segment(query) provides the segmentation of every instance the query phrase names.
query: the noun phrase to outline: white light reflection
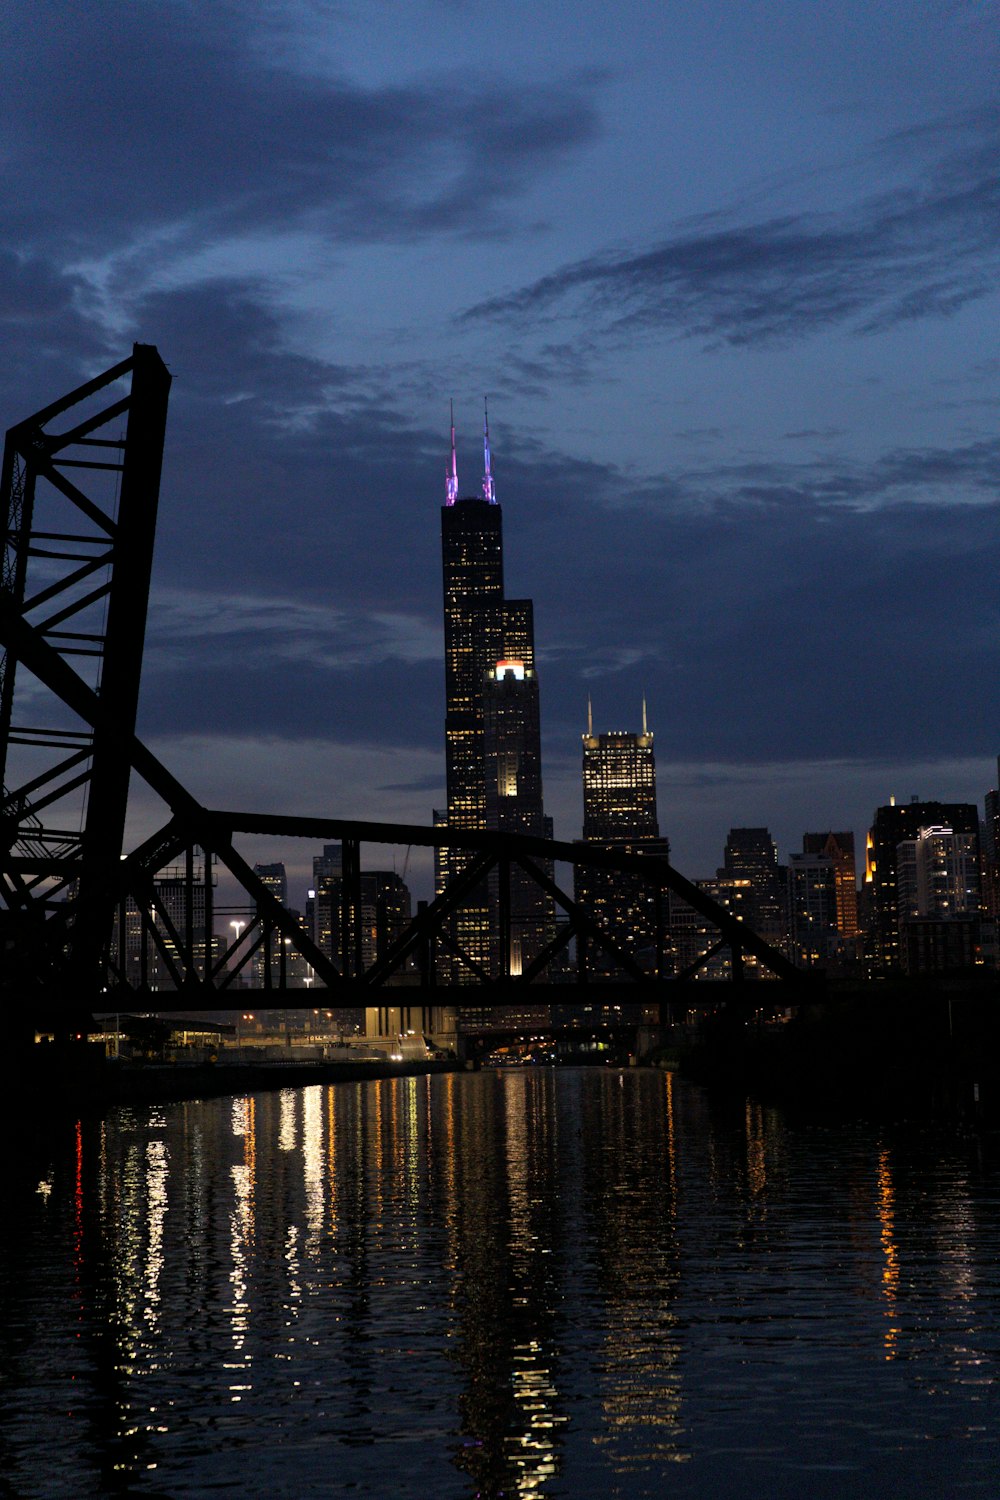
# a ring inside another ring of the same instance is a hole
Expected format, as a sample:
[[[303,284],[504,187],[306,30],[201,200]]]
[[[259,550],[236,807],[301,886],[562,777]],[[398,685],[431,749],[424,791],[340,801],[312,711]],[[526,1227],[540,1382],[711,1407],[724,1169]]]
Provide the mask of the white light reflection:
[[[244,1142],[244,1161],[230,1167],[234,1189],[234,1205],[230,1217],[230,1244],[232,1260],[230,1279],[233,1300],[230,1311],[231,1333],[234,1358],[224,1363],[224,1368],[230,1372],[230,1400],[236,1404],[252,1386],[250,1379],[238,1380],[240,1373],[249,1378],[252,1357],[246,1346],[250,1325],[250,1309],[248,1296],[249,1258],[254,1232],[255,1146],[255,1102],[252,1097],[234,1100],[232,1104],[232,1133]]]
[[[151,1332],[157,1328],[160,1301],[159,1280],[164,1261],[163,1250],[163,1234],[167,1203],[168,1156],[165,1141],[155,1140],[148,1143],[146,1149],[146,1195],[148,1222],[148,1235],[144,1278],[145,1320]]]
[[[656,1466],[688,1462],[692,1454],[683,1446],[681,1347],[675,1301],[680,1274],[677,1220],[678,1156],[673,1075],[667,1072],[662,1093],[640,1075],[629,1076],[625,1093],[604,1082],[605,1136],[615,1144],[613,1168],[601,1204],[603,1219],[601,1232],[609,1267],[602,1289],[606,1299],[604,1344],[594,1368],[605,1428],[593,1441],[606,1451],[611,1470],[618,1475],[645,1473]],[[630,1177],[643,1184],[638,1196],[628,1191]]]
[[[278,1144],[280,1152],[293,1152],[296,1148],[296,1107],[297,1091],[292,1089],[285,1089],[280,1092],[279,1099],[280,1116],[279,1121],[279,1137]]]
[[[322,1085],[313,1085],[302,1090],[303,1113],[302,1144],[307,1233],[305,1251],[307,1258],[315,1256],[319,1246],[323,1225],[323,1191],[324,1169],[323,1156]]]
[[[514,1344],[512,1351],[512,1391],[524,1430],[505,1439],[505,1453],[517,1471],[517,1493],[530,1494],[539,1490],[557,1471],[554,1431],[569,1419],[554,1410],[559,1397],[545,1349],[539,1339],[529,1337]],[[542,1245],[532,1226],[532,1206],[535,1200],[531,1171],[531,1145],[528,1129],[529,1115],[551,1122],[555,1137],[554,1115],[539,1102],[529,1101],[526,1093],[541,1086],[536,1074],[519,1071],[504,1077],[507,1121],[506,1158],[510,1224],[509,1241],[514,1279],[523,1287],[532,1284],[541,1272],[536,1260],[551,1248]]]

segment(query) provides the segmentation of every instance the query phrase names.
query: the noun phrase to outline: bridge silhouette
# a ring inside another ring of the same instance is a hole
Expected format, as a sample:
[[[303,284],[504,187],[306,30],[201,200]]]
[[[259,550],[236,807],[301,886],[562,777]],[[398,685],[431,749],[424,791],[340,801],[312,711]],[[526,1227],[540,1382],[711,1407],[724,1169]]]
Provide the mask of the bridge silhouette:
[[[218,810],[204,806],[135,734],[170,380],[156,347],[137,344],[129,357],[8,430],[0,484],[5,521],[0,593],[0,996],[9,1003],[58,1015],[139,1005],[144,1009],[241,1008],[248,1002],[240,977],[255,954],[265,983],[256,999],[286,1008],[375,1004],[507,1004],[531,1001],[624,998],[662,1004],[688,994],[737,997],[748,959],[778,982],[765,987],[768,1004],[799,993],[813,980],[663,858],[506,833]],[[361,846],[461,847],[469,862],[370,962],[363,961]],[[334,957],[320,945],[238,850],[239,839],[264,835],[342,843],[343,871]],[[560,914],[550,939],[519,975],[510,972],[510,942],[499,941],[499,970],[491,972],[458,942],[456,916],[487,880],[493,885],[501,937],[510,923],[511,874],[534,883]],[[649,888],[652,930],[642,964],[594,913],[582,909],[555,877],[554,867],[586,866],[639,879]],[[130,778],[137,774],[163,803],[163,825],[131,851],[124,848]],[[243,893],[250,919],[232,944],[214,937],[214,869],[221,867]],[[664,914],[673,898],[686,904],[705,923],[705,947],[678,973]],[[131,977],[124,957],[126,924],[137,926],[141,954],[154,950],[168,985],[151,992],[145,972]],[[168,909],[155,878],[167,865],[181,870],[183,918]],[[317,988],[292,988],[288,974],[289,949],[311,968]],[[689,984],[724,951],[729,979]],[[617,983],[595,983],[594,954],[622,977]],[[438,983],[440,954],[464,983]],[[205,910],[202,934],[194,928],[195,901]],[[765,991],[756,983],[745,987],[763,1001]]]

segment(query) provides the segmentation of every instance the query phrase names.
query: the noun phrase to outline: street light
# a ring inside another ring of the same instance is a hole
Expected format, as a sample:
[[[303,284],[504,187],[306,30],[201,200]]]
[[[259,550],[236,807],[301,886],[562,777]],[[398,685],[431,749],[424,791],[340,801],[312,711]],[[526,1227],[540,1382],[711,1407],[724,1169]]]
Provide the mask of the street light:
[[[232,958],[235,958],[236,950],[239,944],[242,932],[248,924],[245,920],[230,920],[229,926],[235,931],[235,938],[232,947]],[[242,985],[242,976],[238,974],[236,980],[237,984]]]

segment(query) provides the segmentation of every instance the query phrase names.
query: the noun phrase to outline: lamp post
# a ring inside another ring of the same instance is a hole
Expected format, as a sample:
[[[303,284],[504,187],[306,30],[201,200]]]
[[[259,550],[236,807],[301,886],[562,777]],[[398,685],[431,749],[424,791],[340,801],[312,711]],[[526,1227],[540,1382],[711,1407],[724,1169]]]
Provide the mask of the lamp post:
[[[235,938],[233,944],[233,959],[235,959],[236,953],[242,932],[247,925],[246,921],[238,920],[235,919],[230,921],[229,925],[235,932]],[[237,975],[237,984],[240,983],[241,976]]]

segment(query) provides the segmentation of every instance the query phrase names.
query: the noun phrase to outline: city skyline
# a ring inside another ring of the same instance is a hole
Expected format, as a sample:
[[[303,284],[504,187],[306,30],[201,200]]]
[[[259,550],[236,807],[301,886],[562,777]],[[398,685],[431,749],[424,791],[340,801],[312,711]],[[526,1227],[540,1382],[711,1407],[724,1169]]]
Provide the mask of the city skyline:
[[[784,852],[810,827],[864,829],[889,796],[980,802],[994,775],[998,647],[992,558],[996,521],[995,37],[985,10],[966,4],[879,7],[840,3],[817,14],[772,0],[749,16],[741,6],[579,9],[572,29],[543,4],[507,36],[487,6],[420,5],[383,19],[354,8],[274,7],[260,20],[221,8],[57,7],[0,22],[18,66],[11,84],[1,315],[9,357],[0,384],[5,427],[142,340],[157,343],[174,376],[139,732],[208,804],[422,822],[444,791],[437,511],[449,398],[455,394],[459,473],[475,474],[482,393],[488,392],[511,575],[536,607],[547,809],[564,837],[580,825],[578,742],[590,693],[600,729],[630,729],[644,693],[656,731],[660,818],[681,871],[707,874],[732,824],[767,825]]]

